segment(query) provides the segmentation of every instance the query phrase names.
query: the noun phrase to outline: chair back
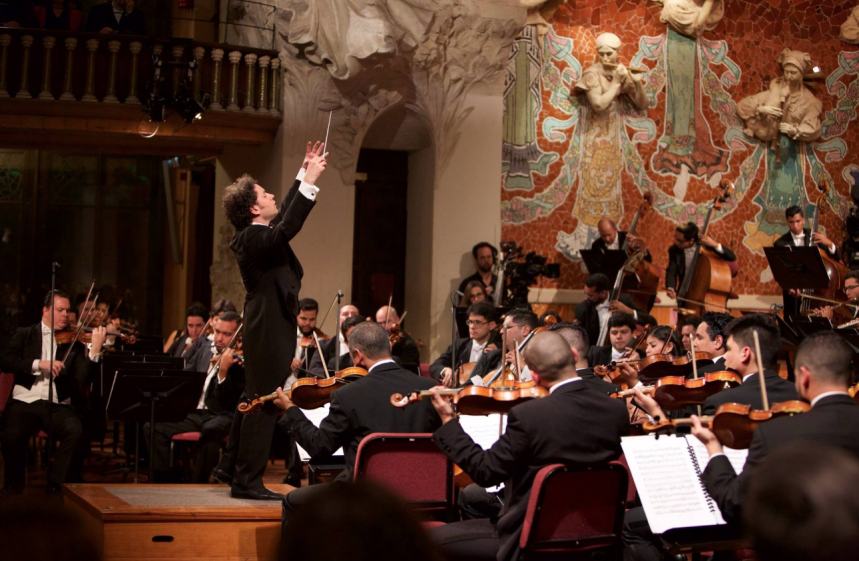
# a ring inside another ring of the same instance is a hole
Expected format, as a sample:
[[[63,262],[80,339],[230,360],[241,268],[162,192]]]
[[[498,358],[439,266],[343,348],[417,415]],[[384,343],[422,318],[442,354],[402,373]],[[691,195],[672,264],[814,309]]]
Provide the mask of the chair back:
[[[2,414],[5,409],[7,402],[11,395],[14,385],[14,375],[9,373],[4,373],[0,372],[0,414]]]
[[[542,468],[534,479],[520,539],[520,547],[523,551],[536,552],[564,551],[573,552],[613,546],[616,558],[622,550],[621,537],[628,481],[627,471],[619,462],[612,462],[603,466],[584,469],[569,469],[561,464],[555,464]]]
[[[420,366],[420,374],[422,377],[431,378],[430,372],[429,369],[430,365],[426,363],[421,363]]]
[[[357,452],[353,477],[356,481],[360,479],[372,481],[390,490],[411,503],[416,503],[420,510],[451,510],[453,505],[453,467],[451,462],[432,440],[432,435],[428,433],[373,433],[364,438],[360,444]]]

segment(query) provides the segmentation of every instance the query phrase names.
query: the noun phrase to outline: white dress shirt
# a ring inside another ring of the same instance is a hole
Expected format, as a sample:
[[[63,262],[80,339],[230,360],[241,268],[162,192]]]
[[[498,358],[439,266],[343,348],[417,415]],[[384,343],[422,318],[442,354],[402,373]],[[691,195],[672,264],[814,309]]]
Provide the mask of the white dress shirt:
[[[207,390],[214,376],[217,380],[219,385],[225,381],[226,377],[222,381],[218,375],[219,368],[210,368],[211,372],[206,378],[202,392],[197,407],[198,410],[206,410],[205,399]],[[217,348],[212,344],[211,350],[214,357],[218,353]]]
[[[370,373],[379,366],[385,364],[389,363],[393,363],[396,364],[394,360],[392,359],[385,359],[376,363],[371,367],[368,370],[368,374]]]
[[[602,327],[608,319],[608,317],[610,314],[610,303],[608,298],[603,302],[596,305],[596,309],[598,314],[599,325]],[[596,342],[595,344],[600,344],[603,342]]]
[[[611,244],[606,244],[606,248],[609,250],[619,250],[620,248],[619,239],[619,235],[616,235],[614,240]]]
[[[831,391],[829,392],[825,392],[820,394],[812,400],[811,400],[810,404],[813,408],[820,400],[833,395],[845,395],[849,396],[848,392],[838,391]]]
[[[616,361],[622,359],[624,354],[625,354],[625,351],[617,351],[613,346],[611,349],[611,359],[612,361]]]
[[[483,352],[486,347],[488,343],[488,340],[481,345],[479,345],[474,341],[472,339],[472,346],[471,353],[469,358],[469,362],[476,362],[480,359],[483,354]]]
[[[51,361],[51,328],[42,322],[41,327],[42,342],[41,345],[41,357],[33,361],[31,369],[31,373],[37,378],[29,390],[22,385],[15,385],[13,389],[12,398],[27,403],[33,403],[40,400],[48,401],[49,393],[49,381],[51,378],[50,368],[47,372],[39,368],[39,361]],[[53,402],[58,404],[56,386],[53,382]],[[54,342],[54,349],[56,353],[57,344]],[[67,399],[64,403],[68,403]]]
[[[550,394],[562,386],[571,383],[582,381],[582,377],[576,377],[574,378],[569,378],[558,383],[554,385],[549,388],[549,392]]]
[[[798,247],[803,247],[806,245],[805,242],[805,233],[803,232],[798,235],[794,235],[792,232],[791,235],[794,245]]]

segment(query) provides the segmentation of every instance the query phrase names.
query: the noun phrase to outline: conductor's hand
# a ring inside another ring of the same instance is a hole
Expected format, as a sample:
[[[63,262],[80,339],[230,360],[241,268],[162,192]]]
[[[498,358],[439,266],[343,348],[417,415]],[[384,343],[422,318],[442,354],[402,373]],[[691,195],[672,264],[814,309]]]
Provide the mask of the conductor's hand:
[[[290,399],[283,391],[279,386],[276,391],[278,397],[274,400],[274,404],[281,409],[285,411],[296,405],[290,400]]]
[[[327,158],[328,153],[320,155],[316,155],[312,157],[308,164],[307,171],[305,175],[304,181],[311,185],[315,185],[317,180],[325,170],[327,165],[326,156]]]
[[[306,170],[311,159],[316,156],[321,155],[324,145],[321,141],[317,141],[314,143],[308,142],[306,149],[306,154],[303,161],[302,168]]]
[[[451,396],[440,394],[436,394],[432,396],[432,404],[439,415],[444,425],[455,418],[455,417],[451,403]],[[444,386],[436,386],[430,391],[434,391],[446,389]]]
[[[722,445],[719,441],[714,433],[709,429],[704,427],[697,415],[692,415],[691,418],[693,424],[692,429],[692,434],[698,438],[706,447],[710,456],[724,452]]]
[[[60,361],[49,361],[43,360],[39,362],[39,368],[43,373],[52,372],[52,377],[56,378],[64,368],[64,364]]]

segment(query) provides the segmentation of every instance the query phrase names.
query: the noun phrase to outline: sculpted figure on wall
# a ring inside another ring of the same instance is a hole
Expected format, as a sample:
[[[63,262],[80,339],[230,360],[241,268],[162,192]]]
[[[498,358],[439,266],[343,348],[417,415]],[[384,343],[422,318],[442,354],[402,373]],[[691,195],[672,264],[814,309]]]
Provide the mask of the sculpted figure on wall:
[[[840,34],[840,39],[845,42],[853,44],[859,44],[859,6],[856,6],[841,27]]]
[[[585,92],[589,103],[594,111],[600,113],[608,110],[621,95],[625,95],[630,102],[639,110],[645,110],[649,104],[642,82],[642,74],[638,72],[631,72],[622,64],[618,63],[618,52],[621,46],[621,40],[617,35],[610,33],[603,33],[596,38],[596,45],[599,61],[584,71],[582,77],[576,84],[576,89]]]
[[[706,31],[712,31],[718,24],[724,16],[724,5],[722,0],[653,0],[663,5],[660,20],[678,33],[689,37],[696,38]]]
[[[547,32],[549,25],[548,21],[552,18],[559,7],[567,3],[568,0],[520,0],[520,4],[528,9],[525,23],[525,27],[532,26],[536,26],[537,34],[540,39]]]

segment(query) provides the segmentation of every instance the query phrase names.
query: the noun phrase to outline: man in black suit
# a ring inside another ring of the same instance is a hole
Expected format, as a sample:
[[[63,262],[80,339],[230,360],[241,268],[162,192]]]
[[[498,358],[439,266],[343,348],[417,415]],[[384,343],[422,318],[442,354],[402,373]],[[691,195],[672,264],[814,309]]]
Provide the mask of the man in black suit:
[[[391,395],[395,393],[407,394],[412,391],[432,388],[434,382],[401,368],[392,361],[388,333],[379,323],[365,322],[355,326],[350,336],[350,351],[355,365],[368,369],[368,375],[331,393],[330,411],[317,429],[278,387],[275,404],[286,412],[279,424],[314,458],[330,456],[340,447],[344,448],[346,468],[334,482],[351,481],[358,447],[364,438],[373,433],[429,433],[439,426],[439,420],[429,401],[425,400],[400,409],[391,405]],[[291,515],[298,506],[312,501],[325,486],[317,485],[290,491],[283,500],[283,525],[285,529]]]
[[[477,271],[472,275],[463,279],[460,284],[458,290],[464,293],[468,284],[473,281],[479,281],[486,289],[488,294],[492,295],[497,281],[497,277],[494,273],[494,267],[496,263],[498,252],[496,248],[487,242],[480,242],[472,247],[472,253]]]
[[[223,200],[225,213],[237,232],[229,245],[236,256],[247,295],[245,300],[243,346],[247,396],[266,395],[283,386],[295,355],[296,316],[303,269],[289,242],[301,229],[315,202],[318,189],[315,184],[327,165],[321,142],[313,146],[308,142],[304,164],[278,212],[273,194],[268,193],[248,175],[243,176],[227,188]],[[278,500],[282,496],[266,489],[262,481],[277,420],[277,408],[271,404],[251,415],[235,415],[229,438],[228,452],[214,474],[217,479],[231,481],[233,497],[263,500]]]
[[[154,442],[150,442],[149,422],[145,424],[143,432],[149,449],[156,481],[170,482],[169,464],[170,444],[174,435],[187,432],[201,432],[192,483],[208,483],[211,474],[218,461],[219,451],[223,440],[229,433],[234,413],[244,388],[245,378],[244,370],[228,345],[241,324],[241,317],[236,312],[226,312],[212,323],[214,331],[214,344],[199,351],[185,367],[185,371],[208,372],[196,409],[182,421],[174,423],[156,423],[154,429]],[[212,357],[222,355],[215,368],[212,364]]]
[[[186,312],[186,325],[184,330],[176,335],[174,342],[167,351],[168,355],[174,357],[188,357],[193,343],[202,335],[207,319],[209,316],[208,312],[203,306],[195,304],[189,307]]]
[[[820,232],[812,234],[810,228],[804,228],[805,218],[803,209],[799,206],[789,206],[785,211],[785,215],[788,228],[788,232],[783,235],[774,242],[774,247],[808,247],[815,244],[831,258],[836,261],[841,260],[836,244]],[[795,315],[800,313],[801,299],[796,298],[796,291],[792,289],[783,291],[784,314]]]
[[[534,336],[523,352],[537,385],[549,389],[548,397],[519,405],[510,410],[505,434],[486,452],[468,436],[457,421],[449,400],[441,395],[433,396],[432,403],[440,415],[443,425],[434,434],[434,440],[442,451],[478,484],[485,487],[505,483],[504,505],[497,520],[485,519],[467,520],[430,529],[430,536],[450,558],[483,558],[514,559],[519,555],[518,541],[534,477],[540,468],[552,463],[561,462],[576,467],[601,465],[620,456],[620,438],[628,433],[629,423],[624,403],[591,390],[575,372],[575,358],[567,342],[558,333],[541,333]],[[576,427],[576,430],[562,430],[561,427]]]
[[[537,326],[537,316],[529,308],[517,308],[508,312],[504,318],[501,328],[506,342],[506,350],[498,349],[483,354],[472,371],[471,378],[478,376],[482,377],[498,369],[502,365],[502,360],[511,364],[515,363],[515,350],[517,343],[521,344]],[[524,372],[526,378],[528,373]]]
[[[41,323],[17,330],[5,349],[0,360],[0,370],[14,375],[14,386],[0,422],[0,433],[4,462],[4,494],[16,494],[24,491],[28,441],[41,430],[48,431],[48,424],[52,422],[53,437],[60,442],[48,478],[51,492],[59,492],[62,484],[79,475],[87,444],[82,422],[86,406],[85,389],[90,383],[94,368],[92,363],[99,360],[106,337],[105,327],[93,328],[89,359],[86,347],[81,343],[57,345],[52,341],[51,332],[52,315],[55,331],[61,331],[68,327],[69,296],[59,290],[46,295],[43,303]],[[49,388],[53,386],[53,404],[49,407]],[[51,352],[52,343],[55,350],[53,358]]]
[[[456,339],[452,348],[451,346],[431,364],[429,370],[431,377],[449,387],[454,386],[452,372],[460,366],[469,363],[477,363],[485,353],[498,349],[491,340],[496,326],[495,307],[490,302],[482,301],[471,305],[467,311],[468,321],[469,337]],[[456,361],[453,360],[454,348],[456,352]]]
[[[711,353],[713,357],[713,364],[698,368],[699,375],[726,370],[725,358],[727,337],[724,331],[726,327],[734,318],[729,313],[708,311],[704,313],[703,317],[696,329],[694,337],[696,351]]]
[[[335,357],[335,350],[337,339],[333,337],[320,342],[320,346],[322,353],[321,358],[317,352],[311,356],[307,370],[317,376],[324,376],[323,360],[327,366]],[[341,369],[345,367],[342,361],[342,357],[348,357],[349,349],[346,341],[344,325],[348,318],[360,315],[357,307],[348,303],[340,308],[340,325],[341,331],[338,335],[340,346],[341,363],[340,367]]]
[[[403,369],[411,371],[419,375],[420,373],[420,351],[416,342],[410,335],[404,331],[400,323],[400,317],[394,307],[382,306],[375,314],[376,322],[386,327],[386,330],[390,333],[399,328],[401,339],[392,347],[391,354],[399,358],[399,362]]]
[[[592,346],[588,353],[588,363],[591,367],[607,365],[614,361],[620,360],[632,348],[635,337],[636,321],[629,315],[623,312],[611,313],[608,326],[609,330],[610,345]],[[635,352],[639,358],[643,358],[644,350],[639,349]]]
[[[765,369],[764,380],[770,404],[798,399],[794,385],[781,378],[774,369],[777,362],[777,355],[781,348],[781,341],[779,329],[768,314],[750,314],[735,319],[725,327],[724,333],[727,337],[726,350],[724,361],[726,367],[738,373],[744,381],[740,386],[722,391],[707,398],[703,405],[702,412],[705,416],[714,414],[720,405],[727,403],[738,403],[752,406],[753,409],[762,409],[761,389],[753,336],[754,331],[758,333],[761,352],[761,361]]]
[[[724,247],[708,235],[699,239],[699,232],[696,224],[690,222],[682,226],[678,226],[674,233],[674,243],[669,249],[669,263],[666,272],[666,288],[669,298],[675,298],[685,278],[687,269],[691,264],[699,244],[711,249],[721,258],[726,261],[736,261],[736,255],[728,248]]]
[[[309,365],[313,356],[317,353],[315,336],[319,307],[317,300],[310,298],[302,298],[298,304],[299,312],[296,318],[297,323],[295,356],[292,361],[291,368],[292,375],[288,381],[289,385],[297,379],[305,376],[298,369],[309,370]],[[302,346],[303,340],[306,346]]]
[[[603,323],[608,321],[610,314],[616,312],[623,312],[633,317],[637,324],[644,325],[657,325],[655,318],[646,312],[639,309],[635,306],[630,296],[622,293],[616,301],[609,301],[609,292],[611,288],[611,283],[606,275],[599,273],[590,276],[585,282],[584,292],[586,300],[576,305],[575,310],[575,318],[587,331],[591,345],[602,345],[603,341],[599,341],[599,336]]]
[[[118,33],[138,35],[146,35],[145,19],[143,12],[135,8],[134,0],[111,0],[93,6],[83,29],[84,31],[100,33]]]
[[[628,238],[630,242],[640,240],[635,236],[628,236],[627,232],[619,231],[614,221],[604,216],[598,223],[597,227],[600,237],[592,243],[591,249],[603,252],[607,250],[619,250],[624,249]],[[652,257],[646,249],[645,257],[645,261],[652,262]]]

